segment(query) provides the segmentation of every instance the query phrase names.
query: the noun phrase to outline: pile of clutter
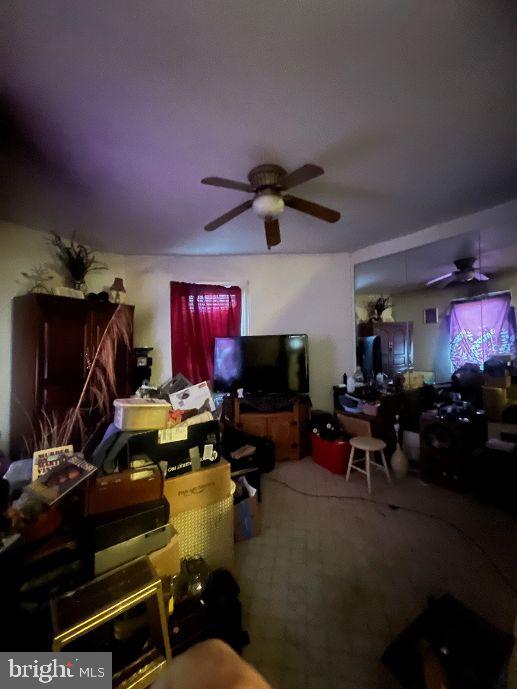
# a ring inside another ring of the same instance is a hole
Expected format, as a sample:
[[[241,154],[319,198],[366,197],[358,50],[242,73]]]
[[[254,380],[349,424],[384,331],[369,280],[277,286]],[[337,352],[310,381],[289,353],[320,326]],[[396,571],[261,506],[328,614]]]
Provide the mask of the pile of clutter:
[[[233,561],[233,494],[235,487],[230,475],[230,465],[221,455],[218,410],[207,382],[192,386],[183,376],[177,376],[157,390],[141,390],[135,398],[114,400],[114,419],[100,443],[87,460],[70,445],[35,452],[33,458],[12,463],[2,480],[3,501],[0,552],[0,565],[10,581],[12,595],[9,599],[18,632],[18,650],[25,648],[49,649],[56,632],[50,620],[50,601],[118,568],[147,555],[163,584],[165,600],[181,599],[186,564],[192,556],[203,562],[209,571],[231,568]],[[205,581],[197,592],[199,596],[205,587]]]

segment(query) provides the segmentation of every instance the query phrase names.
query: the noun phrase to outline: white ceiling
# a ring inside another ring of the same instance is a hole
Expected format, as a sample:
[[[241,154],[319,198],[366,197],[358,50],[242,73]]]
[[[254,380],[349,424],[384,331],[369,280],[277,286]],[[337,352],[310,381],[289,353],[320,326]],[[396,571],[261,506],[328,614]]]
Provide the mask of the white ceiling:
[[[502,224],[497,227],[492,226],[482,231],[465,233],[405,251],[355,265],[355,292],[361,294],[392,294],[424,288],[427,281],[455,270],[454,260],[471,256],[477,259],[475,266],[490,276],[510,270],[515,271],[517,264],[517,233],[512,219],[509,225]],[[441,289],[439,285],[428,289]]]
[[[45,230],[73,231],[99,249],[137,254],[181,253],[185,254],[266,253],[261,222],[249,211],[214,233],[204,233],[203,225],[248,197],[240,192],[201,186],[201,177],[215,175],[244,180],[250,167],[268,161],[292,169],[309,161],[325,167],[325,177],[296,189],[297,194],[341,211],[343,219],[333,226],[288,209],[281,220],[283,243],[272,251],[299,252],[350,251],[517,197],[517,78],[517,4],[501,0],[392,0],[283,0],[204,0],[143,2],[135,0],[17,0],[1,4],[5,35],[0,37],[1,105],[10,122],[1,160],[11,179],[1,199],[3,217]]]

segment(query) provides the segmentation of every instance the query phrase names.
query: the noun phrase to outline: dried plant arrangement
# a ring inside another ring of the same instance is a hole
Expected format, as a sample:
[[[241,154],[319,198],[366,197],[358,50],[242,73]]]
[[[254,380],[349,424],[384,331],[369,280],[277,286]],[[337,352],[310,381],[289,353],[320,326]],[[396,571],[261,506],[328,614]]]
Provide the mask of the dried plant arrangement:
[[[51,293],[51,289],[45,284],[53,280],[53,276],[49,270],[43,265],[33,266],[30,272],[21,271],[21,276],[31,283],[29,289],[29,293]]]
[[[41,410],[39,417],[36,421],[31,420],[32,430],[31,436],[24,439],[26,449],[30,457],[34,451],[71,444],[71,441],[79,439],[79,447],[74,443],[76,450],[83,451],[100,426],[107,421],[111,413],[111,404],[116,392],[116,373],[115,369],[117,349],[123,342],[129,349],[132,325],[130,311],[122,306],[117,306],[103,333],[90,365],[80,396],[75,406],[67,410],[63,416]],[[88,426],[88,418],[95,413],[95,423],[93,428]]]
[[[85,278],[88,273],[95,270],[104,270],[108,267],[103,263],[97,260],[94,254],[85,245],[75,241],[75,235],[73,235],[68,245],[57,233],[53,232],[49,240],[50,244],[57,249],[56,256],[68,273],[74,289],[81,289],[85,283]]]
[[[382,316],[383,312],[392,306],[391,298],[389,296],[385,297],[381,295],[374,301],[369,302],[368,306],[371,316],[371,321],[382,321]]]

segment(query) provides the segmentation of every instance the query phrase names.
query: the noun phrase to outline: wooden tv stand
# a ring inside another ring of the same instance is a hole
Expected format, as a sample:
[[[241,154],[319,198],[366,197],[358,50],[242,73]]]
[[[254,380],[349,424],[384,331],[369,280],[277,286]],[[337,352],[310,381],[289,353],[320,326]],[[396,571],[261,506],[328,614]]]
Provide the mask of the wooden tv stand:
[[[234,398],[234,423],[236,428],[252,435],[272,440],[275,446],[276,461],[293,460],[298,460],[310,454],[309,429],[310,406],[295,400],[292,405],[292,410],[280,411],[241,411],[241,404],[246,407],[246,400]]]

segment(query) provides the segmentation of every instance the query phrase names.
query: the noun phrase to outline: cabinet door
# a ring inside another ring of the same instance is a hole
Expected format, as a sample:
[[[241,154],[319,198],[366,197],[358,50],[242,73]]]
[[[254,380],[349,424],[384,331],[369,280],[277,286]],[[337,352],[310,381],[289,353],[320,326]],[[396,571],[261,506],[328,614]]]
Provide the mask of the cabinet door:
[[[115,306],[111,304],[104,303],[100,304],[94,304],[90,313],[90,342],[91,354],[94,355],[95,351],[100,343],[107,327],[115,311]]]
[[[240,415],[240,420],[238,425],[239,429],[247,433],[260,437],[267,437],[268,433],[267,415],[263,414],[257,414],[249,413]]]
[[[383,372],[389,375],[405,370],[412,365],[412,322],[402,322],[398,323],[375,323],[373,330],[374,334],[380,336],[381,342],[382,364]]]
[[[84,384],[87,367],[88,337],[88,316],[87,305],[81,300],[62,298],[62,301],[55,301],[43,310],[38,352],[39,384],[37,392],[37,407],[44,408],[48,412],[67,410],[76,404]]]
[[[97,349],[101,343],[105,332],[117,308],[116,304],[98,303],[93,305],[90,316],[89,335],[88,366],[92,363]],[[116,387],[116,397],[126,397],[134,393],[132,386],[132,348],[129,348],[124,341],[118,341],[116,351],[115,367]],[[120,308],[127,311],[131,325],[131,331],[129,334],[130,345],[132,345],[132,329],[133,307],[126,305],[120,305]]]
[[[409,367],[408,348],[408,334],[406,329],[407,323],[400,323],[391,329],[390,342],[390,346],[391,354],[390,358],[391,370],[394,372],[400,372],[405,370]]]
[[[277,460],[291,459],[299,457],[299,434],[298,423],[294,420],[292,413],[286,414],[278,413],[268,416],[268,435],[274,443],[276,450],[276,456]]]

